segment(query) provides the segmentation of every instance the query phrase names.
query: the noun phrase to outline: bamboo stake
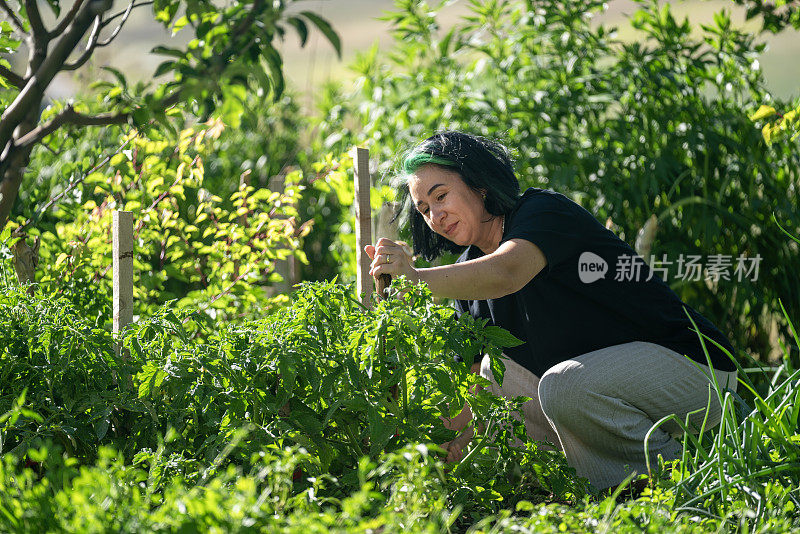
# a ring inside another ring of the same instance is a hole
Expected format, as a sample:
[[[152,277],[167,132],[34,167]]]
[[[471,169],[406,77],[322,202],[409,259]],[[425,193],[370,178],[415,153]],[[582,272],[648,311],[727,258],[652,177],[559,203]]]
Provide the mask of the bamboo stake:
[[[371,228],[371,216],[370,193],[371,184],[369,172],[369,150],[358,146],[355,150],[355,198],[357,265],[357,288],[358,296],[365,306],[369,306],[373,288],[373,284],[369,272],[371,260],[364,250],[365,245],[372,243]]]
[[[133,212],[114,211],[112,232],[113,236],[113,333],[117,334],[133,321]],[[121,344],[119,341],[115,346],[115,352],[119,355]]]

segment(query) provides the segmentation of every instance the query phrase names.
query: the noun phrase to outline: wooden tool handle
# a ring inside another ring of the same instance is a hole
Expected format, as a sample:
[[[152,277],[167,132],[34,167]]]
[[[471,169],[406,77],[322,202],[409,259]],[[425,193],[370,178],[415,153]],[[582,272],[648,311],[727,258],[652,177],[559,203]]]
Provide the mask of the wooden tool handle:
[[[376,281],[376,287],[379,299],[382,300],[388,298],[388,291],[387,291],[391,284],[392,279],[390,274],[381,274]]]

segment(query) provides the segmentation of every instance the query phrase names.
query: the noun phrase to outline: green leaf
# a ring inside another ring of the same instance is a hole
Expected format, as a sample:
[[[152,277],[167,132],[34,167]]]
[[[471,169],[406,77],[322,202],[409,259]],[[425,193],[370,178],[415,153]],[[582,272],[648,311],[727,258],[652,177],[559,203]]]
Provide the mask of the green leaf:
[[[791,239],[799,244],[800,244],[800,238],[797,238],[799,237],[793,235],[780,224],[777,219],[774,212],[772,214],[772,218],[774,222],[782,232],[788,236]]]
[[[271,76],[270,80],[273,85],[274,98],[277,99],[283,92],[285,84],[283,73],[283,68],[282,59],[277,51],[271,46],[271,45],[265,47],[263,50],[264,58],[267,63]]]
[[[770,106],[765,105],[761,105],[756,112],[749,116],[749,119],[753,121],[757,121],[765,118],[770,117],[776,114],[775,108]]]
[[[166,27],[173,20],[180,7],[180,2],[160,0],[157,0],[153,6],[153,10],[157,21],[162,22]],[[196,2],[189,2],[190,6],[196,4]]]
[[[47,3],[51,9],[56,18],[60,16],[61,11],[60,4],[60,0],[47,0]]]
[[[138,395],[140,399],[146,398],[155,394],[163,382],[167,375],[161,368],[154,364],[148,363],[144,368],[137,376],[137,377],[141,382],[138,389]]]
[[[385,420],[378,411],[375,406],[370,405],[368,412],[369,436],[370,445],[369,454],[371,457],[375,457],[382,452],[391,438],[395,431],[395,425]]]
[[[159,45],[152,48],[150,53],[158,55],[162,55],[182,59],[185,57],[185,52],[179,49]]]
[[[172,70],[174,70],[175,61],[164,61],[158,66],[154,72],[153,76],[154,78],[163,75]]]
[[[308,28],[305,22],[301,19],[297,17],[289,17],[287,20],[288,23],[294,27],[298,33],[300,40],[301,47],[305,47],[308,37]]]
[[[295,382],[297,374],[297,370],[296,366],[292,360],[290,354],[287,354],[279,359],[278,364],[281,375],[281,383],[285,391],[291,396],[292,393],[295,386]]]
[[[496,326],[487,326],[484,331],[485,337],[493,344],[500,347],[513,347],[521,345],[523,342],[504,329]]]
[[[318,15],[309,11],[304,11],[299,14],[305,17],[317,27],[327,38],[337,52],[337,56],[340,60],[342,55],[340,38],[329,23]]]
[[[490,360],[491,370],[494,377],[498,385],[502,386],[504,378],[505,365],[500,358],[495,357],[491,357]]]
[[[116,78],[118,82],[123,88],[127,90],[127,82],[126,78],[122,72],[112,67],[103,66],[102,69],[109,72]]]
[[[189,22],[188,17],[182,16],[176,20],[173,24],[172,29],[172,35],[174,35],[186,26]]]
[[[439,53],[443,58],[449,56],[450,52],[450,43],[451,43],[455,33],[456,27],[453,27],[445,36],[439,43]]]
[[[104,413],[99,420],[95,423],[94,428],[95,434],[98,440],[102,440],[105,436],[108,430],[110,422],[110,416],[112,409],[111,407],[107,407]]]

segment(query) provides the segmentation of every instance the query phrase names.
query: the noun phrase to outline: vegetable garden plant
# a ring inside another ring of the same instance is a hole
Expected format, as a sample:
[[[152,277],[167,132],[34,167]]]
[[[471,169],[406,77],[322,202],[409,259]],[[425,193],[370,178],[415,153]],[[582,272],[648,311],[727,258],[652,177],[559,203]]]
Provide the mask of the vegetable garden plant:
[[[673,465],[653,466],[652,485],[639,500],[618,504],[613,496],[597,498],[566,464],[563,455],[528,439],[513,412],[522,400],[506,401],[485,392],[469,396],[468,387],[484,380],[466,371],[477,354],[490,353],[496,378],[503,379],[501,348],[516,342],[509,334],[435,303],[425,288],[404,286],[401,279],[393,290],[409,290],[405,297],[386,300],[368,309],[355,299],[351,287],[332,282],[303,284],[286,307],[266,318],[237,324],[211,322],[207,315],[164,306],[125,331],[121,356],[114,355],[112,335],[86,318],[63,296],[27,292],[5,285],[0,299],[1,391],[0,529],[13,532],[44,531],[116,532],[155,531],[364,531],[403,529],[422,532],[585,531],[703,531],[708,529],[789,530],[798,527],[797,483],[800,452],[796,438],[799,402],[796,370],[787,363],[772,373],[770,390],[762,396],[748,379],[744,386],[755,394],[752,405],[728,391],[718,390],[725,408],[719,431],[686,440],[684,457]],[[439,422],[465,399],[487,429],[465,461],[455,467],[443,464],[437,444],[453,437]]]
[[[21,460],[5,465],[11,478],[23,465],[33,489],[37,477],[64,492],[82,465],[114,465],[121,475],[146,478],[146,498],[157,504],[175,482],[202,486],[232,470],[275,484],[261,471],[277,469],[273,462],[291,462],[286,498],[312,497],[317,506],[334,505],[365,485],[365,469],[378,486],[420,462],[447,496],[447,505],[459,508],[463,517],[481,517],[519,501],[573,501],[586,494],[586,483],[576,480],[560,454],[527,440],[522,423],[510,415],[517,405],[485,393],[466,395],[468,386],[483,381],[454,359],[458,354],[469,364],[478,354],[492,354],[496,377],[502,377],[501,347],[518,342],[506,332],[465,316],[456,321],[453,310],[434,303],[425,288],[411,288],[404,298],[387,300],[368,310],[353,297],[352,288],[329,282],[302,285],[290,306],[262,320],[220,328],[201,313],[186,314],[164,307],[125,333],[121,355],[115,356],[111,335],[80,317],[65,299],[9,290],[2,296],[2,324],[4,384],[1,410],[8,413],[2,435],[2,451]],[[437,444],[452,439],[454,433],[443,428],[439,417],[462,405],[465,398],[487,426],[487,437],[470,457],[468,466],[446,471],[437,458]],[[6,515],[9,528],[28,524]],[[27,499],[23,491],[8,499]]]

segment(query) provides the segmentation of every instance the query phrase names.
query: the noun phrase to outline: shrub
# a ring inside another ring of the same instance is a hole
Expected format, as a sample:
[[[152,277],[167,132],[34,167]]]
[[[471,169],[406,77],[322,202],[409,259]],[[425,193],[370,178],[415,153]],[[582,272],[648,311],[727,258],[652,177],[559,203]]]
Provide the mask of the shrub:
[[[638,34],[635,43],[618,39],[616,30],[591,21],[606,5],[600,0],[471,3],[469,12],[446,33],[440,32],[435,8],[412,0],[400,0],[386,18],[393,25],[394,45],[386,55],[374,48],[353,64],[360,76],[350,94],[328,99],[325,135],[355,122],[365,125],[362,140],[372,145],[387,174],[393,161],[414,143],[440,129],[461,129],[499,139],[517,152],[516,170],[524,186],[550,187],[570,195],[633,245],[649,220],[658,227],[650,247],[638,247],[654,266],[666,269],[666,280],[683,299],[718,325],[739,349],[765,361],[774,350],[773,329],[785,340],[789,338],[775,304],[780,297],[792,316],[800,312],[800,288],[790,274],[800,268],[796,245],[786,242],[770,223],[772,215],[793,231],[799,230],[800,151],[796,142],[767,145],[746,115],[757,101],[782,109],[790,107],[771,100],[756,62],[762,48],[755,36],[733,26],[725,12],[701,28],[675,18],[667,5],[643,1],[627,21]],[[711,263],[724,256],[729,263],[727,279],[714,276]],[[696,281],[684,264],[692,256],[700,257],[703,269]],[[759,261],[758,278],[735,273],[740,256],[746,268]]]

